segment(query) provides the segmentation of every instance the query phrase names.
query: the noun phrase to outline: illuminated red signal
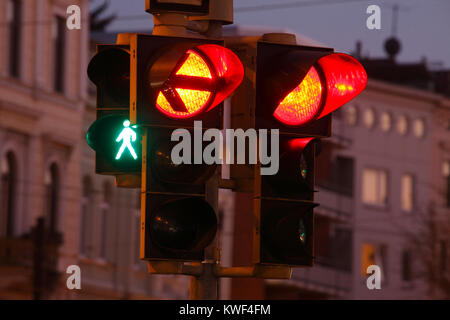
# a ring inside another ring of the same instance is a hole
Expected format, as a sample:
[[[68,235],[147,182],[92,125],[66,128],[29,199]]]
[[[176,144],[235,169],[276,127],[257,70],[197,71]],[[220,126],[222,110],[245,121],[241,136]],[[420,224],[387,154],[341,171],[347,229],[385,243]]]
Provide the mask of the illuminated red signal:
[[[332,112],[351,100],[362,92],[366,86],[367,82],[367,75],[365,70],[361,64],[354,58],[348,55],[340,53],[332,54],[319,59],[318,63],[323,71],[327,85],[327,92],[325,104],[323,109],[318,117],[318,119]]]
[[[285,124],[298,126],[303,125],[311,121],[322,117],[337,109],[358,95],[365,88],[367,81],[367,75],[363,67],[357,60],[350,56],[345,54],[338,53],[328,55],[321,58],[308,72],[299,85],[286,96],[279,104],[274,113],[274,117]]]
[[[230,94],[234,91],[241,82],[243,78],[244,72],[242,64],[237,56],[229,50],[223,47],[216,45],[209,44],[199,46],[187,51],[184,56],[179,62],[175,70],[164,84],[158,94],[156,104],[157,109],[167,116],[180,119],[190,118],[204,111],[210,110],[219,104]]]
[[[313,66],[299,85],[285,97],[274,112],[274,116],[280,121],[289,125],[301,125],[313,119],[322,106],[321,99],[323,90],[320,77],[316,69]]]

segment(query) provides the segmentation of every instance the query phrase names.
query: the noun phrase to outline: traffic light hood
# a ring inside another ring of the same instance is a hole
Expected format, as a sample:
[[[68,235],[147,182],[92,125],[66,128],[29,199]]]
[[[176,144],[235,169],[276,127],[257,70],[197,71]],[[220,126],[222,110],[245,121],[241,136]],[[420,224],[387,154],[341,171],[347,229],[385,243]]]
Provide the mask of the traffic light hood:
[[[367,82],[367,75],[361,64],[351,56],[340,53],[332,53],[318,58],[318,53],[289,52],[282,60],[278,85],[280,89],[274,98],[276,107],[274,115],[278,120],[288,125],[302,125],[325,116],[339,108],[362,92]]]
[[[259,84],[262,85],[263,98],[267,103],[271,115],[281,123],[288,126],[302,126],[327,115],[357,96],[365,88],[367,81],[367,75],[361,64],[351,56],[340,53],[333,53],[330,49],[295,46],[265,44],[260,51],[261,60],[258,66],[262,67]]]
[[[98,52],[91,60],[88,67],[88,78],[99,88],[100,88],[114,100],[114,104],[128,106],[129,104],[130,80],[130,56],[129,51],[121,48],[113,47]]]

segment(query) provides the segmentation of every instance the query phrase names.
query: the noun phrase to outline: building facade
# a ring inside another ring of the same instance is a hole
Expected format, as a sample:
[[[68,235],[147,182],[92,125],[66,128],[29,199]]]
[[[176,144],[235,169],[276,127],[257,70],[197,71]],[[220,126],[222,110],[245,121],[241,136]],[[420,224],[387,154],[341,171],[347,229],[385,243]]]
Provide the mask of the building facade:
[[[32,255],[30,250],[35,242],[31,231],[39,218],[43,218],[46,237],[53,239],[57,248],[53,252],[53,268],[57,271],[63,271],[69,265],[76,263],[79,215],[81,155],[82,143],[80,137],[83,110],[86,97],[86,80],[83,71],[87,64],[87,44],[88,30],[87,25],[78,30],[67,30],[66,25],[66,8],[73,3],[82,7],[82,21],[87,21],[87,0],[59,1],[42,0],[32,1],[7,0],[0,2],[0,163],[1,170],[0,229],[2,267],[0,295],[8,297],[30,298]]]
[[[315,265],[310,268],[294,268],[291,280],[269,280],[247,279],[232,280],[230,288],[222,297],[241,299],[423,299],[448,297],[449,259],[448,250],[449,216],[448,201],[449,197],[448,130],[448,104],[450,100],[443,92],[444,83],[432,82],[434,76],[423,64],[401,65],[392,60],[380,60],[370,61],[359,57],[368,71],[369,79],[367,87],[359,96],[333,114],[332,137],[322,141],[322,150],[318,158],[316,173],[317,192],[315,199],[321,205],[315,209]],[[252,223],[250,215],[252,208],[248,199],[237,193],[234,200],[234,212],[226,214],[236,221],[229,232],[237,237],[232,248],[233,264],[251,263],[251,245],[244,245],[251,241]],[[379,266],[381,273],[381,289],[368,289],[367,281],[372,272],[367,269],[372,265]],[[297,44],[317,46],[318,44],[304,41],[303,37],[297,37]],[[238,29],[228,36],[244,36]],[[390,77],[389,73],[396,73],[396,77]]]

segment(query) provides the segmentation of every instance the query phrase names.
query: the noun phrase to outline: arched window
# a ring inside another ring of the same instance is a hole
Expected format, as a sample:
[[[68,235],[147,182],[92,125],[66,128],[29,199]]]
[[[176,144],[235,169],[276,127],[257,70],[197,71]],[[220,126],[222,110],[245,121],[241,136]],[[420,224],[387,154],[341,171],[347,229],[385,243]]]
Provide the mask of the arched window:
[[[45,209],[46,223],[49,230],[51,234],[56,234],[58,230],[58,222],[59,190],[59,172],[58,167],[54,162],[46,171],[44,179],[45,185],[45,193],[46,205]]]
[[[89,224],[91,212],[92,204],[92,183],[90,177],[86,176],[83,180],[82,185],[82,195],[81,210],[80,233],[80,253],[85,256],[89,257],[91,252],[90,248],[89,237],[89,231],[91,226]]]
[[[110,218],[111,212],[110,214],[112,195],[112,188],[110,182],[105,182],[103,186],[103,195],[101,205],[101,233],[100,244],[99,257],[103,259],[107,260],[107,252],[109,236]]]
[[[17,178],[16,161],[14,154],[12,152],[8,152],[0,161],[1,169],[1,175],[0,188],[1,192],[0,203],[0,236],[10,237],[14,235],[14,221],[15,199],[15,190]]]

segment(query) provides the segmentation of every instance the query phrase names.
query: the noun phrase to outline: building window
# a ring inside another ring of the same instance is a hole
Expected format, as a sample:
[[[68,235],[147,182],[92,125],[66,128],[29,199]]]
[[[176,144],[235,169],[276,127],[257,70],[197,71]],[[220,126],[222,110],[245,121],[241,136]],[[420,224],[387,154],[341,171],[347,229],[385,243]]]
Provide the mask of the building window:
[[[414,195],[414,177],[410,174],[405,174],[402,176],[401,185],[401,207],[403,211],[407,211],[408,212],[412,211],[413,207]]]
[[[91,227],[89,223],[89,217],[91,216],[92,200],[92,183],[90,177],[85,177],[83,180],[83,193],[81,210],[80,233],[80,253],[85,256],[89,257],[91,252],[90,253],[89,236],[89,231]]]
[[[387,112],[383,112],[381,115],[380,122],[381,130],[384,132],[389,132],[392,126],[392,119],[391,115]]]
[[[425,134],[425,123],[423,119],[416,119],[414,122],[413,126],[413,130],[414,134],[417,138],[423,138]]]
[[[412,259],[411,252],[408,250],[404,250],[402,253],[401,263],[402,265],[402,280],[405,281],[411,281],[412,279]]]
[[[333,162],[332,167],[333,165],[333,184],[336,188],[337,192],[338,193],[350,196],[353,196],[353,184],[354,166],[354,162],[353,158],[343,157],[338,155]]]
[[[102,259],[107,260],[107,252],[108,248],[109,234],[111,211],[112,188],[110,182],[105,182],[103,188],[103,194],[102,201],[100,206],[101,208],[100,212],[101,216],[101,223],[100,242],[99,257]]]
[[[406,135],[408,131],[409,123],[407,117],[403,115],[400,115],[397,122],[397,131],[402,135]]]
[[[356,106],[354,105],[350,105],[345,108],[346,112],[346,120],[349,125],[354,126],[357,124],[358,115],[358,111]]]
[[[54,68],[53,81],[54,79],[53,87],[56,92],[63,93],[64,91],[64,82],[65,70],[64,66],[65,62],[65,33],[66,23],[64,18],[59,16],[55,16],[54,18],[52,34],[53,38],[54,57],[53,62]]]
[[[367,128],[373,128],[373,127],[375,123],[375,112],[372,110],[374,109],[368,108],[364,113],[364,123]]]
[[[0,236],[10,237],[14,235],[14,222],[15,188],[15,184],[17,180],[16,173],[16,160],[14,155],[12,152],[8,152],[0,161],[1,168],[0,195]]]
[[[381,276],[382,282],[386,283],[387,277],[387,246],[382,244],[363,243],[361,249],[361,274],[363,277],[367,277],[367,268],[371,265],[377,265],[381,270],[382,275]]]
[[[46,172],[44,178],[46,197],[46,211],[45,213],[47,226],[51,234],[56,235],[58,228],[58,207],[59,203],[58,199],[59,195],[59,171],[57,166],[54,162]]]
[[[367,168],[363,170],[362,197],[363,203],[371,205],[384,206],[387,204],[387,172],[384,170]]]
[[[9,72],[10,76],[18,78],[20,75],[20,54],[21,50],[20,46],[21,38],[21,0],[8,0],[7,5],[7,24],[9,28]]]

